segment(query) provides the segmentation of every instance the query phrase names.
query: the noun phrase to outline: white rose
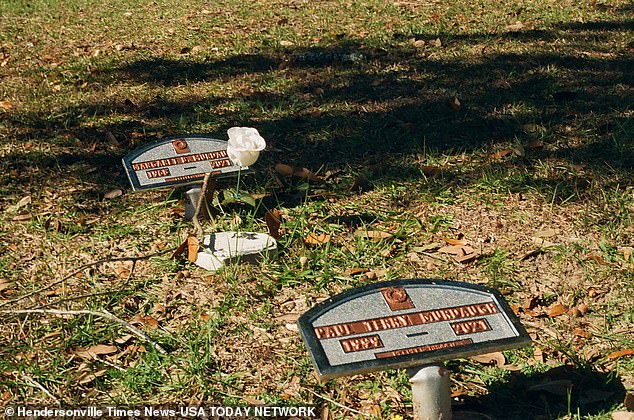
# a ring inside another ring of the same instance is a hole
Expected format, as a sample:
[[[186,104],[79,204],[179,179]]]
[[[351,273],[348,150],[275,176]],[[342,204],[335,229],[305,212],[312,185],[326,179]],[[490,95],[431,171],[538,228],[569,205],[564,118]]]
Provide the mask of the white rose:
[[[260,152],[266,147],[266,143],[255,128],[245,127],[233,127],[228,130],[229,139],[227,149],[228,155],[232,162],[242,167],[250,166],[257,161]]]

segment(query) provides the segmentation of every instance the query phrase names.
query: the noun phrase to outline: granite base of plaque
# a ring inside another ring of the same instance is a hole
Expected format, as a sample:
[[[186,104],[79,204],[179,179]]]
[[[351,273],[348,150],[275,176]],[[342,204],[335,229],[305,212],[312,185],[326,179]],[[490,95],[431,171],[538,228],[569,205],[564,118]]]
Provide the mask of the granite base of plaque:
[[[231,232],[219,232],[205,236],[195,264],[203,268],[211,271],[215,271],[230,262],[242,262],[255,263],[259,261],[264,257],[271,258],[277,254],[277,243],[275,239],[267,234],[254,232]]]
[[[451,410],[448,371],[443,369],[440,361],[517,348],[529,344],[531,340],[516,316],[498,291],[480,286],[456,281],[425,279],[409,279],[376,283],[347,291],[322,302],[306,312],[298,320],[299,329],[321,380],[394,368],[410,368],[415,419],[451,419]]]

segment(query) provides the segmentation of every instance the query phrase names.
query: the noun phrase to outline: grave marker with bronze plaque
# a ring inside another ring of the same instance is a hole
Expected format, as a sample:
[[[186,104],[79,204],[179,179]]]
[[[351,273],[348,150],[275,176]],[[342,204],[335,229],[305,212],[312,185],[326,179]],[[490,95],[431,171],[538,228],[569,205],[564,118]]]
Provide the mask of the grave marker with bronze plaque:
[[[302,315],[298,321],[301,334],[310,352],[320,379],[325,380],[337,377],[393,368],[408,368],[450,359],[521,347],[531,342],[530,338],[499,292],[481,286],[454,281],[421,279],[411,279],[377,283],[347,291],[317,305]]]
[[[227,142],[209,137],[203,136],[179,136],[164,138],[135,150],[123,158],[123,164],[133,189],[137,190],[201,183],[206,173],[210,173],[214,176],[222,176],[237,172],[240,168],[229,159],[227,152]],[[243,171],[248,168],[242,167]]]

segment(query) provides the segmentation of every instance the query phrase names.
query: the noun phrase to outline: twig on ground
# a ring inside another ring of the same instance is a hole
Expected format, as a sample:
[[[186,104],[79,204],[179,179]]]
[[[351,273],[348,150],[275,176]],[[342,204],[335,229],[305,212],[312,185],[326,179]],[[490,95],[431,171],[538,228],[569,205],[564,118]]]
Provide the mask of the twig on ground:
[[[55,402],[59,407],[61,404],[60,400],[56,397],[42,385],[31,377],[29,375],[23,374],[22,376],[31,386],[39,389],[50,398],[55,401]]]
[[[36,290],[6,302],[0,303],[0,308],[7,306],[51,288],[73,277],[88,268],[98,265],[110,262],[123,261],[131,261],[135,262],[139,260],[147,259],[156,256],[162,255],[169,252],[171,252],[176,248],[172,248],[142,256],[122,257],[106,258],[82,265],[76,270],[61,279]]]
[[[367,417],[371,417],[371,415],[370,414],[359,411],[346,406],[331,399],[327,397],[317,393],[310,389],[306,387],[302,387],[307,390],[316,396],[328,402],[353,413],[361,415]]]
[[[197,202],[195,211],[192,220],[196,233],[197,238],[202,238],[203,234],[203,231],[198,219],[199,214],[203,203],[205,199],[208,184],[211,173],[206,173],[204,177],[200,195]]]
[[[125,327],[134,334],[151,344],[160,354],[167,354],[167,351],[142,331],[127,322],[104,310],[100,311],[84,310],[68,310],[46,309],[25,309],[23,310],[0,310],[0,313],[17,315],[24,314],[45,314],[68,315],[91,315],[107,319],[115,322]]]

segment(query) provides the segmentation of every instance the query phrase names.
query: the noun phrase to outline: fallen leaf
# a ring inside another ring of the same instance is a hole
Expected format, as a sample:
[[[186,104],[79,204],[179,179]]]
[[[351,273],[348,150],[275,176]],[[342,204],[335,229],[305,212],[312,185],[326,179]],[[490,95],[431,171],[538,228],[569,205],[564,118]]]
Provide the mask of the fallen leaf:
[[[12,102],[8,101],[0,101],[0,109],[2,109],[7,110],[12,108],[13,106]]]
[[[555,236],[558,234],[558,231],[554,229],[547,229],[536,232],[532,236],[535,238],[547,238]]]
[[[364,274],[368,272],[368,269],[366,268],[361,268],[355,267],[357,268],[349,268],[344,271],[344,275],[348,277],[350,277],[361,274]]]
[[[275,319],[280,322],[285,323],[294,323],[297,321],[301,314],[299,313],[289,313],[276,317]]]
[[[543,238],[535,237],[532,238],[533,243],[541,248],[550,248],[556,246],[556,244],[547,240]]]
[[[188,241],[186,240],[181,243],[171,256],[171,259],[174,259],[178,257],[184,253],[185,249],[189,248],[188,247]]]
[[[16,210],[21,208],[31,203],[32,201],[31,197],[32,196],[28,195],[19,200],[15,207]]]
[[[292,166],[285,164],[279,163],[277,164],[276,164],[274,168],[277,173],[284,176],[290,177],[292,176],[294,172],[294,168]]]
[[[595,254],[590,254],[592,255],[588,255],[586,258],[587,261],[594,261],[601,265],[606,265],[606,263],[604,259],[600,256]]]
[[[198,257],[199,245],[198,239],[196,238],[197,237],[192,235],[187,238],[188,260],[195,263]]]
[[[459,99],[458,98],[454,96],[449,102],[449,105],[451,109],[455,112],[456,112],[460,111],[461,107],[461,103]]]
[[[632,355],[634,355],[634,349],[626,349],[618,351],[608,354],[607,357],[611,360],[615,360],[624,357]]]
[[[122,345],[126,344],[134,337],[131,335],[126,335],[115,339],[115,343]]]
[[[264,217],[267,227],[270,236],[277,240],[280,238],[280,231],[279,231],[281,223],[281,216],[279,211],[276,207],[266,212],[265,217]]]
[[[143,315],[137,314],[129,321],[132,324],[141,324],[148,327],[152,329],[154,329],[158,328],[158,321],[153,317],[149,315],[141,316]]]
[[[412,43],[413,46],[417,48],[421,48],[425,46],[425,44],[426,44],[424,40],[414,40]]]
[[[491,353],[483,354],[470,357],[470,359],[482,364],[490,365],[494,365],[498,367],[503,367],[506,363],[506,359],[502,352],[495,352]]]
[[[79,383],[80,385],[84,385],[89,383],[95,380],[95,379],[104,375],[107,373],[108,369],[103,369],[93,373],[90,373],[84,376],[80,376]]]
[[[441,246],[441,244],[435,243],[432,243],[421,246],[411,248],[413,252],[424,252],[433,251],[439,249]]]
[[[582,328],[575,328],[573,331],[573,335],[576,337],[581,338],[586,338],[584,339],[590,338],[591,335],[592,334]]]
[[[85,349],[76,349],[73,353],[82,358],[90,360],[97,359],[99,355],[107,355],[112,354],[117,352],[118,350],[116,346],[110,345],[98,344]]]
[[[355,236],[366,239],[369,239],[376,242],[393,237],[393,235],[387,232],[370,230],[370,231],[359,229],[354,234]]]
[[[448,246],[442,247],[436,252],[441,253],[442,253],[459,256],[463,256],[467,255],[472,254],[474,253],[474,249],[472,247],[468,246],[464,246],[452,245],[453,246]]]
[[[454,239],[445,237],[441,237],[441,239],[448,243],[449,245],[460,246],[464,246],[468,244],[468,243],[466,240],[462,239]]]
[[[289,47],[287,46],[292,46],[295,44],[291,41],[285,40],[280,40],[280,46]]]
[[[476,252],[472,252],[464,255],[454,255],[453,258],[456,262],[461,263],[466,263],[471,261],[479,257],[481,255],[480,254]],[[466,248],[470,248],[468,247],[463,247]]]
[[[556,317],[564,314],[568,311],[568,307],[562,304],[554,304],[544,310],[549,317]]]
[[[430,44],[436,47],[441,47],[442,45],[442,40],[441,42],[440,38],[436,38],[436,39],[430,42]]]
[[[634,247],[619,247],[617,250],[617,252],[622,253],[626,262],[630,262],[629,261],[631,257],[633,253],[634,255]]]
[[[512,149],[503,149],[491,154],[491,158],[495,159],[499,159],[506,156],[510,155],[514,152],[513,151]]]
[[[113,189],[104,194],[104,199],[112,199],[123,195],[123,191],[121,189],[117,188],[115,189]]]
[[[420,169],[425,176],[433,178],[439,177],[442,173],[441,169],[439,167],[435,166],[424,166]]]
[[[131,271],[128,267],[128,265],[123,263],[122,263],[114,267],[114,269],[115,273],[118,277],[123,279],[127,279],[130,277]]]
[[[310,170],[306,168],[298,168],[300,169],[295,169],[293,173],[293,176],[301,178],[307,180],[312,181],[316,181],[320,180],[320,178]]]
[[[305,243],[308,245],[321,245],[329,242],[331,237],[329,234],[320,234],[310,233],[305,239]]]

